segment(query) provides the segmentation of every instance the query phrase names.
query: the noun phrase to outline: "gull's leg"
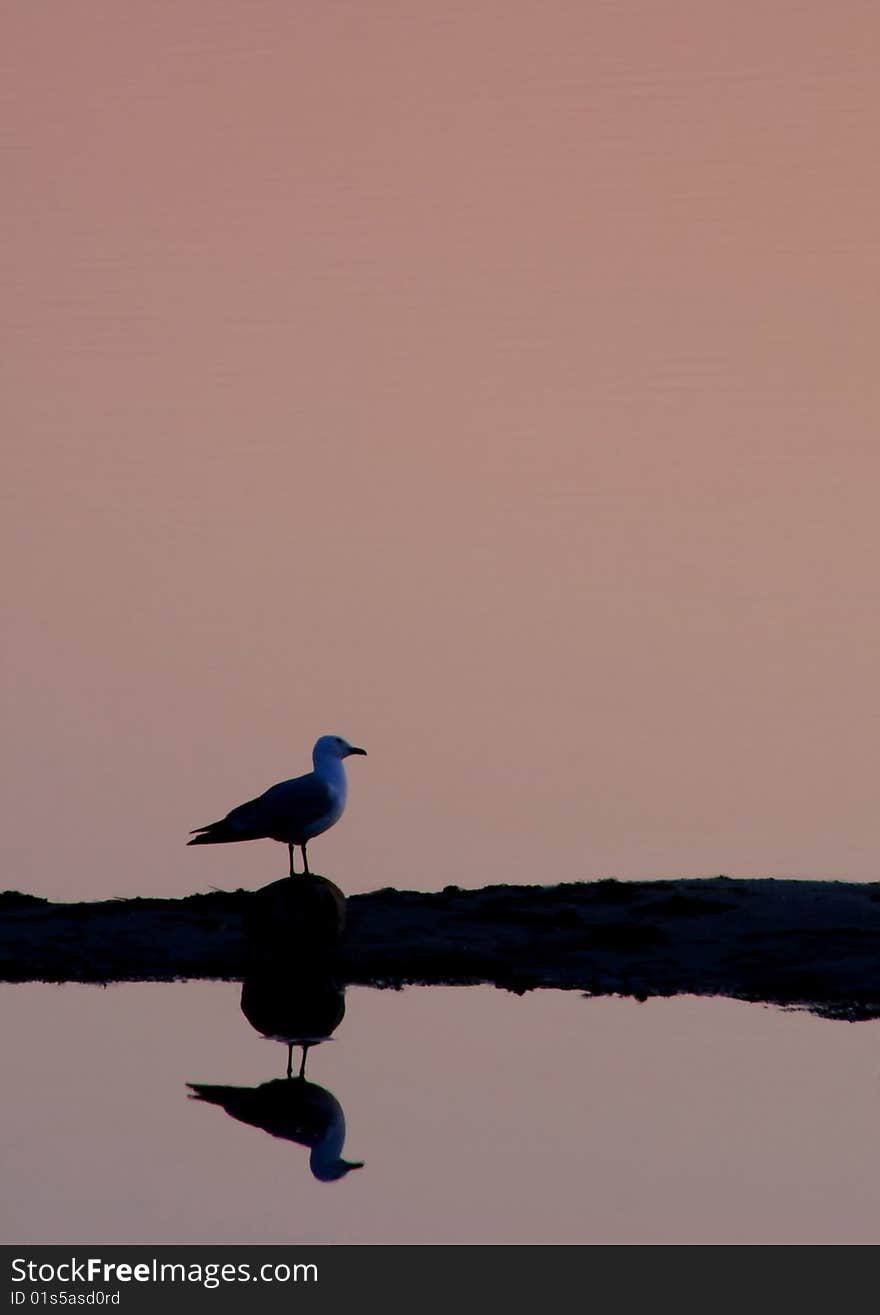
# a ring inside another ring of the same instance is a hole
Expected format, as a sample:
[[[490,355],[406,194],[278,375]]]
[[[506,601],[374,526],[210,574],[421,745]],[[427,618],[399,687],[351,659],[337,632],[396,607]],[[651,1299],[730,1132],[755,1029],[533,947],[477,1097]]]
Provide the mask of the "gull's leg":
[[[308,867],[307,859],[306,854],[306,841],[301,846],[302,853],[303,857],[304,867],[304,875],[310,875],[310,871]]]
[[[293,1043],[288,1043],[288,1050],[287,1077],[289,1080],[292,1076],[292,1055]]]
[[[291,842],[288,846],[289,850],[289,874],[292,878],[295,874],[294,859],[294,846]]]
[[[307,1054],[309,1047],[308,1043],[304,1043],[302,1046],[302,1058],[298,1077],[303,1080],[305,1071]]]

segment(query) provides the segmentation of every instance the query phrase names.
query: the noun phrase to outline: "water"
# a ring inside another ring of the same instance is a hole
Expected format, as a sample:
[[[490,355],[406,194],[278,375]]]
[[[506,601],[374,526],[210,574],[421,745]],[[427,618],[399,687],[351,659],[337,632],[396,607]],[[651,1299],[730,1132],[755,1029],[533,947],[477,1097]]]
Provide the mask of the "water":
[[[344,1155],[365,1165],[332,1184],[315,1180],[305,1148],[235,1120],[214,1106],[188,1098],[188,1082],[254,1087],[285,1076],[287,1047],[261,1038],[243,1018],[233,982],[94,987],[4,986],[0,998],[5,1063],[3,1121],[5,1143],[0,1231],[6,1241],[131,1242],[876,1243],[880,1185],[876,1116],[880,1085],[877,1023],[847,1024],[720,999],[616,1000],[545,991],[518,998],[489,988],[410,988],[402,992],[349,989],[346,1016],[331,1039],[308,1054],[307,1079],[336,1097],[347,1121]]]

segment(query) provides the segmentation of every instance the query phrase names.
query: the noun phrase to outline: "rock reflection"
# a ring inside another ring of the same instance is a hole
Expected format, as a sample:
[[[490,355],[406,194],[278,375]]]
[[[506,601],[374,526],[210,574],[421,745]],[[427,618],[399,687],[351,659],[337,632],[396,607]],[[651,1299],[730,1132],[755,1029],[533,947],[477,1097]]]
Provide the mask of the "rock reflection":
[[[308,1050],[328,1039],[345,1016],[344,992],[335,975],[336,950],[344,924],[345,900],[340,890],[325,878],[312,874],[283,879],[254,893],[246,924],[247,945],[246,970],[241,996],[241,1012],[256,1031],[287,1046],[287,1075],[254,1088],[205,1084],[189,1084],[194,1098],[222,1107],[230,1116],[275,1136],[310,1148],[310,1172],[320,1181],[335,1181],[363,1164],[342,1158],[346,1130],[343,1109],[334,1094],[304,1078]],[[298,1076],[293,1076],[293,1047],[302,1048]]]
[[[243,983],[240,1009],[253,1028],[267,1038],[281,1042],[288,1046],[287,1076],[292,1077],[292,1053],[295,1046],[303,1048],[299,1076],[304,1078],[306,1059],[309,1049],[328,1039],[344,1017],[345,1009],[344,991],[333,979],[316,976],[308,978],[285,976],[275,973],[250,975]]]

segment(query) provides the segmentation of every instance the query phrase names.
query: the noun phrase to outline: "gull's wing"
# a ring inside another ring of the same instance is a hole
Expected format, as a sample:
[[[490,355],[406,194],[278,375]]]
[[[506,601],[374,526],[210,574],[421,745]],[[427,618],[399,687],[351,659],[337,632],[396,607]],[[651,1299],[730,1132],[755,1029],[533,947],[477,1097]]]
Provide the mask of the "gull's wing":
[[[249,838],[260,838],[270,835],[281,826],[294,822],[297,826],[306,825],[323,817],[333,806],[335,797],[327,783],[314,773],[276,784],[259,797],[232,810],[226,820],[238,830],[246,830],[252,833]]]
[[[233,809],[220,821],[195,830],[204,836],[203,843],[245,840],[274,837],[280,831],[287,831],[292,826],[298,829],[324,817],[334,807],[335,799],[333,791],[315,772],[283,782],[272,787],[260,796]]]

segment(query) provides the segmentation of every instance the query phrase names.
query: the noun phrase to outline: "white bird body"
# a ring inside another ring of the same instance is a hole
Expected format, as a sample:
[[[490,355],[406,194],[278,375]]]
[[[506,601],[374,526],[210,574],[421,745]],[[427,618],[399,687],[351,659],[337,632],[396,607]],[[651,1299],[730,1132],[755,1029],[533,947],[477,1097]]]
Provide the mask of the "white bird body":
[[[293,851],[297,845],[302,849],[305,870],[308,874],[306,845],[309,840],[327,830],[338,821],[344,811],[347,795],[347,782],[342,760],[352,754],[365,754],[365,750],[353,746],[339,736],[325,735],[317,741],[313,750],[314,769],[311,773],[276,784],[256,798],[234,808],[220,821],[195,829],[190,845],[236,842],[266,838],[287,844],[290,852],[290,875],[294,876]]]

